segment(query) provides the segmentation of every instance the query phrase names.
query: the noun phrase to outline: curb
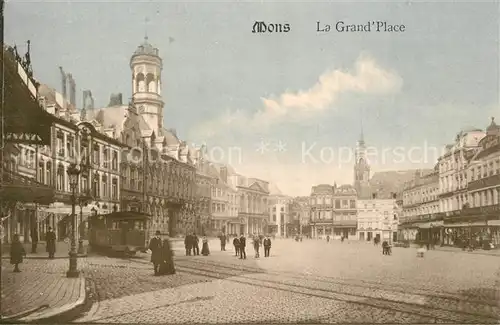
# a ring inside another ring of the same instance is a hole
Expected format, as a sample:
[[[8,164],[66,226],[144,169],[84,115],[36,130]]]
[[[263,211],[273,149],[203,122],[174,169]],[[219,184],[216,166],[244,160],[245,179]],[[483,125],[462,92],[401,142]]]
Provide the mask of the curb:
[[[16,321],[23,322],[27,322],[29,323],[33,322],[56,323],[64,323],[69,321],[75,313],[77,313],[84,307],[88,297],[86,293],[85,278],[81,277],[80,288],[80,296],[76,302],[70,303],[57,308],[53,308],[18,319]]]
[[[2,321],[6,323],[15,323],[19,322],[19,319],[25,317],[29,315],[37,312],[43,309],[45,309],[49,308],[49,305],[43,305],[41,306],[32,308],[15,314],[8,316],[2,317]]]

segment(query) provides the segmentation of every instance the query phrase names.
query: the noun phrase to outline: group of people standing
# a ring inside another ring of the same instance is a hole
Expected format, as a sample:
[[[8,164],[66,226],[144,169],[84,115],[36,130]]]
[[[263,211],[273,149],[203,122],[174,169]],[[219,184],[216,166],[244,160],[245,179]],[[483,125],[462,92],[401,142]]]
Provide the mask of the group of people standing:
[[[260,257],[259,249],[262,244],[264,248],[265,257],[269,257],[270,255],[271,244],[271,240],[267,235],[262,241],[262,237],[255,235],[253,238],[253,243],[255,254],[255,259]],[[235,255],[241,259],[246,259],[246,250],[245,252],[246,244],[246,237],[242,234],[239,238],[235,237],[233,240],[233,245],[235,249]]]
[[[14,272],[21,272],[19,268],[19,264],[23,263],[23,258],[26,257],[26,252],[24,247],[20,240],[19,234],[14,234],[10,249],[10,262],[14,267]],[[45,236],[46,242],[46,248],[48,255],[49,259],[54,259],[56,248],[56,234],[50,226]],[[37,253],[38,237],[38,232],[35,228],[31,234],[32,244],[32,248],[31,253]]]
[[[200,255],[199,244],[199,239],[195,232],[192,234],[188,234],[185,236],[184,245],[185,243],[186,256],[196,255]],[[203,236],[202,241],[202,249],[201,254],[204,256],[208,256],[210,253],[207,237]]]

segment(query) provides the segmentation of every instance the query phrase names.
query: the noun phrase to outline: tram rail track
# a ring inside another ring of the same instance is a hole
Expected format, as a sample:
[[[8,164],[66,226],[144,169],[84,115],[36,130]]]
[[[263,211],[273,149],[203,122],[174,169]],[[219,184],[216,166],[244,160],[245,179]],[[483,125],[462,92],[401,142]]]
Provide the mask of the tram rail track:
[[[387,310],[409,314],[421,317],[423,322],[441,322],[464,323],[498,323],[498,317],[484,314],[444,308],[438,306],[424,305],[402,301],[397,301],[381,297],[343,292],[338,290],[318,288],[305,285],[290,283],[267,279],[260,279],[255,276],[257,274],[248,274],[234,273],[226,271],[209,271],[194,267],[183,266],[176,266],[178,271],[195,275],[201,275],[215,279],[224,279],[228,281],[254,286],[299,294],[307,296],[345,302]]]
[[[407,294],[409,289],[414,294],[431,298],[442,298],[456,301],[458,303],[465,301],[472,304],[484,305],[496,308],[500,311],[500,301],[496,301],[484,299],[478,299],[472,296],[467,296],[445,291],[441,291],[429,293],[426,289],[422,289],[422,286],[417,287],[405,283],[405,289],[401,289],[400,285],[376,282],[358,279],[352,279],[313,275],[309,274],[305,274],[298,272],[265,270],[257,267],[242,265],[222,263],[206,260],[199,260],[191,259],[188,263],[197,263],[201,265],[207,265],[216,267],[229,268],[236,270],[243,270],[258,273],[265,273],[275,275],[286,275],[286,277],[302,280],[305,278],[310,281],[332,284],[345,285],[367,289],[383,290]],[[179,260],[177,264],[181,264],[188,260]]]

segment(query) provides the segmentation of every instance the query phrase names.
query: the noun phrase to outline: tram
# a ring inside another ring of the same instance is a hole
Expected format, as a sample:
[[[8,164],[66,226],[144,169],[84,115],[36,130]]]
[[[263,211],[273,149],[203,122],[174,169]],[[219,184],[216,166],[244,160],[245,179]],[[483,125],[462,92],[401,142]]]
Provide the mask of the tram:
[[[92,250],[98,252],[111,255],[125,255],[129,256],[134,255],[139,251],[146,251],[148,246],[149,236],[148,227],[150,215],[133,211],[123,211],[119,212],[114,212],[107,214],[92,216],[89,224],[90,232],[89,243]]]

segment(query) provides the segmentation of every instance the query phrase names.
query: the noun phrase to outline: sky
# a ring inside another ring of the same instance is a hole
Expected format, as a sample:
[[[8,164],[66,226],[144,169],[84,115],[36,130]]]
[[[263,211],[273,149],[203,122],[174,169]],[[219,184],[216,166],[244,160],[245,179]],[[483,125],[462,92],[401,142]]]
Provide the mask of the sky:
[[[368,157],[372,171],[432,168],[445,145],[453,142],[457,133],[470,128],[486,128],[494,116],[500,123],[499,86],[498,3],[401,1],[369,2],[259,2],[75,1],[11,1],[6,2],[6,43],[18,45],[19,52],[24,53],[26,40],[31,40],[31,54],[35,78],[61,91],[59,65],[74,76],[77,87],[77,106],[81,106],[83,89],[91,89],[98,107],[107,107],[110,94],[121,92],[126,100],[131,97],[130,57],[147,33],[149,42],[159,49],[163,62],[162,78],[165,126],[176,130],[179,137],[191,144],[207,144],[209,158],[216,162],[229,163],[241,174],[266,180],[276,184],[285,195],[309,195],[312,186],[319,184],[353,184],[354,147],[362,132],[369,150]],[[336,32],[335,25],[339,20],[349,24],[364,24],[374,20],[405,25],[405,31],[399,33],[355,32]],[[289,33],[251,33],[255,21],[290,24]],[[333,31],[322,33],[317,31],[318,20],[321,26],[331,24]]]

